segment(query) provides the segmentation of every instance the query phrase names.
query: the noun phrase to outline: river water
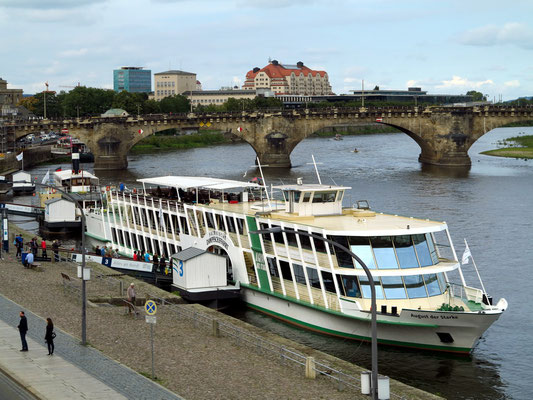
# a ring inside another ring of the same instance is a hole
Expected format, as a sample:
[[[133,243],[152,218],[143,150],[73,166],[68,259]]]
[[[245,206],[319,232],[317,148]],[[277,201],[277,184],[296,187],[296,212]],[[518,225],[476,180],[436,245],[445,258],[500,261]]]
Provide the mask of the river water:
[[[532,294],[533,240],[533,160],[517,160],[485,156],[477,153],[496,147],[495,142],[519,134],[533,135],[533,128],[503,128],[490,131],[471,147],[472,168],[468,169],[442,169],[422,166],[417,160],[420,150],[416,143],[403,134],[381,134],[345,137],[341,142],[326,138],[308,138],[297,146],[291,156],[293,169],[265,169],[266,183],[293,182],[300,176],[307,184],[316,182],[314,167],[309,164],[314,153],[324,183],[332,182],[353,187],[345,197],[346,206],[366,198],[373,209],[384,212],[447,221],[459,256],[464,248],[463,237],[467,239],[489,294],[497,301],[502,296],[509,302],[509,309],[484,335],[471,357],[459,357],[382,347],[379,351],[379,372],[414,386],[454,399],[527,399],[533,397],[533,352],[529,349],[533,320],[525,305]],[[242,180],[245,173],[248,179],[259,174],[254,165],[255,153],[247,143],[204,148],[130,156],[128,171],[98,173],[104,184],[117,184],[122,181],[131,186],[137,178],[167,175],[202,175]],[[257,325],[366,367],[370,369],[370,346],[302,331],[251,311],[237,310],[235,315]],[[470,263],[465,272],[467,282],[479,287]],[[48,167],[38,167],[31,172],[43,177]]]

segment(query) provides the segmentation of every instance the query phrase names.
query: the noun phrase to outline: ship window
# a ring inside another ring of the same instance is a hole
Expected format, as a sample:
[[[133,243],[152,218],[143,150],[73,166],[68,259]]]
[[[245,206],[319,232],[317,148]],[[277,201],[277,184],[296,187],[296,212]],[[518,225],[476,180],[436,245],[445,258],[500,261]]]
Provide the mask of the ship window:
[[[385,236],[387,237],[375,237],[371,238],[371,241],[378,268],[381,269],[398,269],[398,264],[394,250],[391,237]]]
[[[297,282],[302,284],[306,284],[304,272],[303,268],[301,265],[293,263],[293,269],[296,281]]]
[[[354,268],[352,257],[346,252],[335,246],[334,245],[335,252],[339,266],[339,267],[344,268]],[[349,248],[348,238],[344,236],[334,236],[330,238],[337,243],[345,247]]]
[[[337,192],[337,196],[336,201],[338,202],[342,202],[343,197],[344,193],[344,190],[342,190]]]
[[[304,192],[303,201],[301,202],[309,202],[309,201],[311,197],[311,193],[309,192]]]
[[[280,260],[280,267],[282,274],[283,279],[287,280],[292,281],[292,275],[290,269],[289,263],[285,261]]]
[[[226,231],[225,223],[224,218],[224,216],[219,214],[215,214],[216,222],[217,220],[218,230],[222,231]]]
[[[189,234],[189,231],[186,218],[184,216],[180,216],[180,220],[183,231],[183,233],[188,234]]]
[[[431,234],[427,233],[429,234],[426,234],[426,238],[431,256],[431,257],[433,264],[438,264],[438,256]]]
[[[436,296],[441,294],[442,292],[439,286],[439,283],[436,274],[427,274],[429,275],[424,275],[424,278],[428,293],[429,296]]]
[[[427,295],[422,275],[413,275],[411,276],[404,276],[404,279],[408,294],[409,298],[420,298],[427,297]]]
[[[117,229],[113,228],[110,230],[112,231],[113,243],[118,243],[116,234],[116,230]]]
[[[294,202],[297,203],[299,202],[301,195],[301,191],[295,191],[293,192],[294,194]]]
[[[307,271],[309,282],[309,283],[312,287],[320,289],[321,288],[320,283],[318,272],[315,268],[307,267]]]
[[[300,244],[303,249],[312,250],[311,244],[310,240],[311,238],[307,236],[299,234],[299,236]],[[297,232],[308,233],[305,231],[301,231],[301,230]]]
[[[245,234],[244,227],[244,220],[241,218],[236,218],[238,231],[239,234],[243,235]]]
[[[333,280],[332,274],[329,272],[321,271],[325,290],[334,293],[336,293],[335,286]]]
[[[417,235],[413,235],[413,239],[418,257],[421,267],[425,267],[428,266],[433,265],[430,253],[427,245],[426,238],[422,233]]]
[[[350,237],[350,248],[353,253],[358,256],[369,269],[376,269],[374,258],[370,244],[369,239],[364,237]],[[362,269],[362,267],[357,260],[355,262],[356,268]]]
[[[269,266],[270,275],[275,277],[279,277],[279,275],[276,264],[274,258],[270,257],[267,257],[268,266]]]
[[[291,246],[297,247],[296,236],[293,229],[286,228],[285,231],[286,231],[285,234],[287,239],[287,243],[290,247]]]
[[[234,221],[232,216],[226,216],[226,220],[228,228],[228,231],[232,233],[236,233]]]
[[[371,290],[368,278],[366,276],[362,277],[359,277],[359,280],[362,293],[364,298],[371,298]],[[376,292],[376,298],[379,299],[384,299],[383,289],[379,280],[379,278],[375,278],[374,281],[375,288]]]
[[[345,295],[349,297],[354,297],[361,298],[361,292],[359,287],[359,283],[356,277],[354,276],[342,276],[342,282],[344,289]]]
[[[409,235],[402,236],[394,236],[394,243],[399,262],[401,268],[415,268],[419,267],[411,236]]]
[[[383,276],[381,279],[386,298],[389,299],[403,299],[407,298],[406,292],[401,276]]]
[[[315,203],[334,202],[336,197],[336,191],[329,191],[325,192],[315,192],[313,198],[312,202]]]
[[[215,229],[215,223],[214,218],[212,213],[208,212],[206,212],[207,226],[210,228]]]

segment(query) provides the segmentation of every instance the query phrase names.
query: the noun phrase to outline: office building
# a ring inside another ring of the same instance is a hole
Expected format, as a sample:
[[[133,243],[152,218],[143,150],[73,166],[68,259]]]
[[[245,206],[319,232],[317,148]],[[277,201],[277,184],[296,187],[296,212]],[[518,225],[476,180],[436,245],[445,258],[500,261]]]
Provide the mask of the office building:
[[[181,94],[186,94],[192,91],[196,91],[199,83],[196,78],[197,74],[178,70],[171,70],[154,74],[154,100],[160,100],[166,97]]]
[[[135,93],[147,93],[151,92],[151,70],[146,70],[141,67],[123,67],[120,69],[113,71],[114,85],[114,90],[117,92],[125,91]]]

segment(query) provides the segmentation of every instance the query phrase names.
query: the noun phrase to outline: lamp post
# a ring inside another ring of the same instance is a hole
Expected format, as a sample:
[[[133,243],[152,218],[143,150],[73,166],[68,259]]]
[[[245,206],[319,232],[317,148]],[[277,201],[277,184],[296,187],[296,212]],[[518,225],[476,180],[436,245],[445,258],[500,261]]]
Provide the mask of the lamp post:
[[[82,345],[86,345],[86,329],[87,299],[86,290],[85,267],[86,263],[85,252],[85,224],[86,226],[85,216],[81,204],[70,194],[54,185],[39,183],[35,182],[34,184],[39,187],[43,187],[50,188],[54,189],[61,193],[68,199],[74,202],[75,206],[80,209],[81,220],[82,236],[81,244],[82,250],[82,319],[82,325],[81,327],[82,331],[81,335],[82,341]],[[12,182],[15,183],[23,183],[23,180],[18,182]]]
[[[378,385],[378,353],[377,342],[376,295],[375,287],[372,275],[365,263],[355,254],[351,250],[340,244],[332,240],[322,236],[302,231],[298,231],[296,234],[313,238],[329,243],[347,253],[361,265],[369,281],[371,290],[371,357],[372,361],[371,376],[371,394],[373,400],[378,400],[378,395],[377,391]],[[249,233],[256,234],[289,233],[295,233],[295,231],[284,229],[279,226],[260,230],[252,231]]]

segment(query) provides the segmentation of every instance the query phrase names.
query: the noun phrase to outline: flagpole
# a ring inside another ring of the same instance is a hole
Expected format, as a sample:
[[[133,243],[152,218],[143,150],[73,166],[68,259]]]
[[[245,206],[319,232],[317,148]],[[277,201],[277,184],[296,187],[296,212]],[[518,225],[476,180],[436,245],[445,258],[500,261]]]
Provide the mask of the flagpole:
[[[474,267],[476,272],[484,294],[487,294],[487,292],[485,288],[481,278],[476,264],[472,254],[470,251],[470,256],[472,260],[473,264]],[[464,239],[466,247],[469,248],[467,243],[466,238]]]

